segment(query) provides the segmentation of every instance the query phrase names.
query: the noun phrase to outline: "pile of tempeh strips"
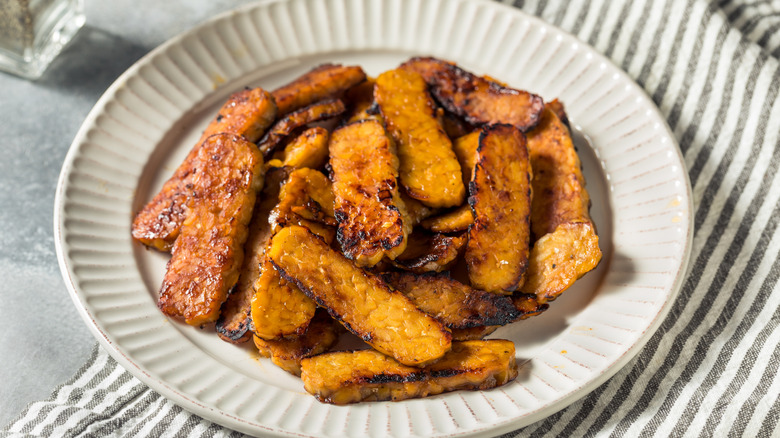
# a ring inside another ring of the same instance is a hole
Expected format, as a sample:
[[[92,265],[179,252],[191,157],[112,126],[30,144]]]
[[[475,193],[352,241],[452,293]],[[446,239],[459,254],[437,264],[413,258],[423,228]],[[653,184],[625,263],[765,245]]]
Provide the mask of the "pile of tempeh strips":
[[[151,248],[172,252],[157,302],[164,314],[192,325],[213,323],[221,339],[236,343],[253,340],[260,352],[286,371],[301,376],[306,390],[322,401],[339,404],[370,400],[400,400],[460,389],[486,389],[509,382],[517,376],[514,344],[505,340],[482,340],[498,327],[543,312],[559,294],[601,261],[596,231],[588,212],[590,202],[563,106],[557,100],[545,104],[540,97],[470,73],[449,62],[431,58],[413,58],[396,68],[369,79],[359,66],[322,65],[271,93],[260,88],[248,89],[232,94],[177,171],[133,220],[132,237]],[[373,349],[329,352],[345,329],[361,338]]]

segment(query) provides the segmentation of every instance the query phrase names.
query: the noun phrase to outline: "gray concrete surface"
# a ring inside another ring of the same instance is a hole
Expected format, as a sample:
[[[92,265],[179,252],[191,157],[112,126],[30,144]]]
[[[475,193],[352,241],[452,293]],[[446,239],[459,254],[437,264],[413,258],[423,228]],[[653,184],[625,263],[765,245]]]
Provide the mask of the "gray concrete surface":
[[[95,341],[73,305],[61,277],[55,254],[52,226],[54,197],[57,180],[64,157],[82,121],[102,93],[127,67],[157,45],[220,12],[248,2],[237,0],[177,0],[161,2],[154,0],[86,0],[87,25],[55,61],[40,80],[32,82],[0,72],[0,265],[0,427],[14,419],[30,402],[47,398],[54,388],[72,376],[87,359]]]

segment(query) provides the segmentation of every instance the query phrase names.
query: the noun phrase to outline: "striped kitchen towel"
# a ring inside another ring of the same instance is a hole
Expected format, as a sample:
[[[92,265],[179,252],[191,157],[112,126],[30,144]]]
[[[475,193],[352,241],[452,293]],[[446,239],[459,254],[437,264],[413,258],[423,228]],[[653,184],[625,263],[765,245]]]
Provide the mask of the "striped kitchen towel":
[[[695,231],[691,264],[681,292],[667,318],[641,352],[618,373],[587,396],[554,415],[504,437],[613,436],[780,436],[780,329],[780,234],[777,229],[780,218],[780,103],[780,1],[626,0],[540,1],[514,1],[515,6],[573,34],[607,56],[641,85],[662,111],[679,142],[692,183],[695,207]],[[5,436],[241,436],[234,432],[184,411],[135,379],[97,346],[87,364],[68,382],[55,390],[48,400],[32,403],[0,433]]]

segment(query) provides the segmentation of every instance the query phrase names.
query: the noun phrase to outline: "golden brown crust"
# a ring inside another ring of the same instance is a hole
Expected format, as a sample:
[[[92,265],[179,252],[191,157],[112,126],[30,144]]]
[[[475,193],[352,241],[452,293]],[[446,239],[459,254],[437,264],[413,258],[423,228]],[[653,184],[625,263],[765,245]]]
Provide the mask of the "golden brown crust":
[[[539,120],[544,103],[541,97],[528,92],[507,87],[483,77],[476,76],[451,63],[433,58],[412,58],[400,67],[422,75],[431,88],[431,93],[444,108],[471,123],[477,125],[485,125],[503,123],[512,125],[524,132],[533,128]]]
[[[452,236],[446,236],[442,234],[434,234],[415,232],[409,236],[407,247],[404,252],[398,256],[393,263],[396,267],[419,274],[430,272],[441,272],[450,268],[460,254],[466,242],[466,235]]]
[[[476,131],[458,138],[453,143],[453,149],[457,157],[461,167],[464,182],[467,186],[471,179],[473,170],[477,162],[477,150],[479,143],[480,131]]]
[[[397,150],[400,163],[400,180],[408,195],[431,207],[450,207],[459,205],[464,201],[466,189],[461,179],[460,167],[453,151],[451,142],[435,116],[433,102],[427,91],[427,86],[420,74],[398,69],[383,73],[378,77],[374,90],[374,97],[386,122],[388,130],[397,144]]]
[[[583,275],[597,266],[601,258],[596,231],[588,212],[590,201],[580,166],[580,161],[573,144],[569,130],[555,112],[562,111],[562,106],[553,104],[545,107],[542,119],[537,127],[528,134],[528,150],[534,172],[533,189],[535,195],[531,206],[532,231],[536,239],[530,257],[527,284],[521,289],[527,293],[536,294],[538,302],[544,303],[555,298]]]
[[[373,347],[408,365],[420,366],[440,358],[450,347],[450,332],[435,319],[421,311],[401,293],[390,290],[384,282],[359,268],[320,239],[302,227],[292,226],[279,231],[272,240],[268,255],[283,277],[294,283],[347,328]]]
[[[532,183],[535,196],[532,203],[531,215],[532,231],[537,239],[548,233],[552,233],[560,225],[566,223],[591,222],[588,211],[590,201],[581,169],[580,161],[575,149],[568,129],[559,119],[551,107],[546,107],[539,125],[527,135],[528,150],[534,174]]]
[[[519,315],[510,297],[477,290],[452,279],[447,274],[436,274],[416,275],[411,273],[393,272],[381,274],[381,278],[391,286],[405,295],[421,310],[431,315],[451,329],[465,329],[473,327],[505,325],[515,320]]]
[[[456,390],[473,390],[494,388],[513,380],[517,375],[514,343],[506,340],[489,340],[485,341],[469,341],[453,343],[452,350],[437,362],[423,368],[417,368],[406,366],[378,352],[370,350],[328,353],[302,360],[302,376],[305,390],[324,402],[340,405],[364,401],[402,400],[428,396]]]
[[[515,291],[512,296],[513,304],[518,312],[518,320],[526,319],[530,317],[539,315],[544,311],[548,309],[549,305],[545,303],[541,303],[535,294],[531,294],[523,293],[519,291]]]
[[[368,267],[376,265],[385,255],[392,260],[406,248],[409,226],[405,224],[403,206],[396,183],[398,172],[398,161],[392,143],[381,124],[374,120],[367,120],[343,126],[332,133],[330,144],[330,160],[335,198],[335,216],[339,223],[337,238],[345,255],[359,266]]]
[[[318,311],[306,329],[302,334],[285,338],[269,340],[254,336],[254,343],[261,355],[270,358],[273,363],[289,373],[297,376],[301,376],[301,360],[323,353],[336,343],[340,332],[338,323],[329,316],[326,311]]]
[[[408,226],[412,227],[416,226],[429,217],[437,213],[440,210],[429,207],[417,200],[408,196],[404,190],[400,190],[400,196],[405,208],[407,214],[405,218],[409,222]]]
[[[241,135],[251,142],[256,141],[272,123],[276,115],[276,106],[270,94],[259,88],[249,90],[244,90],[232,95],[219,111],[219,113],[206,129],[201,138],[172,176],[164,185],[159,193],[137,213],[132,225],[132,237],[146,245],[162,251],[169,251],[180,232],[181,225],[187,214],[186,201],[192,194],[191,186],[199,174],[194,162],[199,150],[205,139],[215,134],[224,132]]]
[[[422,221],[421,225],[428,230],[439,233],[451,233],[465,231],[474,223],[474,215],[470,205],[464,203],[464,205],[437,216],[428,218]]]
[[[297,287],[282,278],[274,268],[270,260],[266,257],[260,267],[260,274],[254,285],[255,292],[251,301],[251,312],[255,335],[263,339],[274,339],[303,333],[316,313],[316,304]]]
[[[345,112],[345,107],[342,101],[337,99],[330,99],[307,106],[291,113],[278,120],[266,133],[258,143],[258,146],[265,157],[269,159],[279,146],[302,127],[310,123],[327,120],[338,116]]]
[[[304,226],[330,243],[334,239],[336,232],[334,214],[334,196],[331,183],[325,175],[318,171],[307,168],[294,170],[283,185],[279,195],[279,203],[270,213],[268,220],[272,225],[274,232],[285,226],[294,225]]]
[[[271,168],[266,172],[263,192],[256,202],[252,218],[249,224],[249,234],[244,249],[244,260],[237,283],[222,306],[215,328],[220,338],[230,343],[242,343],[248,341],[252,336],[253,328],[251,316],[251,302],[255,293],[254,284],[260,274],[260,265],[263,261],[265,248],[272,233],[271,227],[267,219],[269,213],[277,201],[280,188],[280,181],[286,177],[285,169]]]
[[[327,162],[328,156],[328,144],[329,134],[328,130],[322,127],[313,127],[305,131],[285,146],[282,159],[284,166],[295,168],[309,168],[316,169],[320,168]]]
[[[601,259],[602,255],[598,244],[599,239],[592,224],[588,223],[566,223],[559,225],[554,232],[545,235],[536,241],[531,252],[528,270],[528,280],[522,288],[523,292],[536,295],[538,302],[543,303],[553,300],[582,276],[596,267]]]
[[[477,163],[469,186],[470,192],[469,203],[473,209],[475,220],[469,229],[469,237],[465,257],[470,283],[476,288],[498,293],[505,293],[513,291],[522,285],[524,274],[528,264],[530,229],[531,171],[524,135],[513,126],[500,124],[483,128],[477,151]]]
[[[364,81],[367,77],[360,66],[346,66],[330,64],[325,64],[315,68],[291,82],[273,91],[273,96],[279,109],[279,117],[283,116],[294,111],[322,100],[338,97],[350,88]]]
[[[158,304],[163,313],[192,325],[198,325],[214,321],[218,318],[221,305],[226,299],[229,291],[237,282],[244,255],[243,248],[248,232],[247,226],[252,215],[257,193],[263,182],[263,159],[255,146],[242,137],[229,134],[220,134],[207,138],[193,161],[194,168],[199,169],[198,176],[193,182],[195,196],[188,201],[189,214],[182,225],[180,235],[175,242],[161,289]]]

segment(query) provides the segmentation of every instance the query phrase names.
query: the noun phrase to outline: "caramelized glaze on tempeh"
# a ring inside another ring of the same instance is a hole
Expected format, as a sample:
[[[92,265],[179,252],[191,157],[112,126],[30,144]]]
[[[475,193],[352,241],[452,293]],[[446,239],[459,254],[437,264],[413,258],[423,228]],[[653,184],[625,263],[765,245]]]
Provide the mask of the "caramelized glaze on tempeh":
[[[436,363],[420,368],[406,366],[376,351],[368,350],[327,353],[302,360],[301,369],[305,390],[324,402],[340,405],[364,401],[402,400],[428,396],[456,390],[469,389],[473,390],[494,388],[512,381],[518,375],[513,342],[505,340],[487,340],[483,341],[467,341],[453,343],[452,350]]]
[[[276,107],[270,94],[259,88],[249,90],[244,90],[234,94],[230,98],[223,106],[216,117],[207,128],[198,142],[157,195],[137,213],[132,224],[132,237],[146,245],[162,251],[169,251],[180,232],[181,225],[187,215],[188,210],[186,205],[189,197],[193,196],[193,181],[198,178],[198,168],[195,162],[198,152],[206,138],[219,133],[229,133],[241,135],[251,142],[260,138],[273,121],[276,114]]]
[[[420,366],[440,358],[450,347],[451,333],[437,320],[421,311],[407,298],[399,292],[393,291],[378,278],[360,269],[342,255],[328,246],[325,242],[302,227],[292,226],[281,230],[274,236],[268,254],[277,269],[285,279],[293,282],[347,328],[376,349],[394,357],[398,361],[407,365]]]
[[[174,245],[160,292],[158,306],[166,315],[183,320],[188,324],[197,325],[215,321],[218,317],[221,305],[226,299],[229,291],[237,282],[244,255],[243,249],[248,233],[247,227],[252,215],[257,193],[263,183],[263,160],[255,145],[236,135],[220,134],[207,138],[192,163],[199,169],[198,176],[193,181],[195,196],[187,202],[190,213],[182,225],[181,233]]]

